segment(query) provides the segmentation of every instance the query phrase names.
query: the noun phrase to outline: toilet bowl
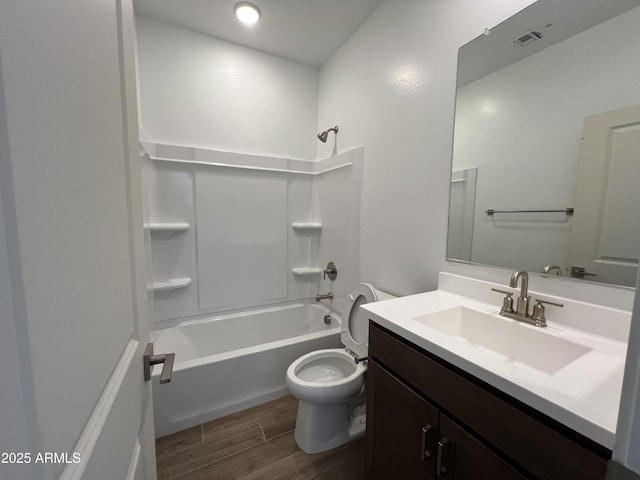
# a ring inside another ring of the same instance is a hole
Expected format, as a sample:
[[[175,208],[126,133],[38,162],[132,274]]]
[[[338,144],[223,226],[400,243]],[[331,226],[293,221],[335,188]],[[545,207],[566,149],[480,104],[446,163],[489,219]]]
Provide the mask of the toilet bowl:
[[[365,384],[366,360],[368,352],[368,317],[364,312],[360,314],[360,306],[366,303],[392,298],[389,294],[377,290],[367,283],[358,283],[349,295],[351,303],[348,317],[342,320],[341,339],[346,348],[318,350],[302,356],[293,362],[289,367],[286,374],[286,383],[292,395],[299,399],[295,436],[298,446],[307,453],[319,453],[339,446],[365,433]]]

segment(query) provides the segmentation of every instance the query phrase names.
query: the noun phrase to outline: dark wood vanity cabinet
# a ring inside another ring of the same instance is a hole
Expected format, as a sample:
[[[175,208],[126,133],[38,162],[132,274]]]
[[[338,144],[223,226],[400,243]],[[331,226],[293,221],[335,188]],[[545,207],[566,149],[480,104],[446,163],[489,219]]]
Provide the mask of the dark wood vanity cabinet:
[[[369,365],[367,384],[370,394],[368,401],[368,417],[372,420],[368,425],[368,432],[376,432],[367,439],[368,458],[367,466],[369,470],[366,477],[372,479],[424,479],[428,480],[441,478],[472,479],[487,478],[505,480],[526,478],[423,398],[373,360]]]
[[[366,478],[371,480],[450,479],[495,479],[504,480],[529,478],[575,480],[604,479],[610,451],[573,432],[501,393],[379,326],[371,322],[367,384]]]

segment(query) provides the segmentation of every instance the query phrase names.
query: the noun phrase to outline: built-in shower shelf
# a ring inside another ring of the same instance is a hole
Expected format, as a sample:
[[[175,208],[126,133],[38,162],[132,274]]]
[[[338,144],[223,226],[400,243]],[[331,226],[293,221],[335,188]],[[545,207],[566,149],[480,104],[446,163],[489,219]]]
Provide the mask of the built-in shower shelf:
[[[178,233],[186,231],[190,228],[190,224],[185,222],[174,222],[172,223],[154,223],[146,224],[145,229],[151,230],[151,233]]]
[[[192,278],[175,278],[170,280],[154,282],[153,285],[153,289],[154,293],[168,292],[169,291],[183,289],[187,287],[191,284]]]
[[[322,274],[322,269],[318,267],[299,267],[291,269],[294,276],[303,277],[311,277]]]
[[[322,223],[316,222],[296,222],[292,223],[292,227],[295,231],[303,233],[306,232],[310,233],[319,232],[322,228]]]

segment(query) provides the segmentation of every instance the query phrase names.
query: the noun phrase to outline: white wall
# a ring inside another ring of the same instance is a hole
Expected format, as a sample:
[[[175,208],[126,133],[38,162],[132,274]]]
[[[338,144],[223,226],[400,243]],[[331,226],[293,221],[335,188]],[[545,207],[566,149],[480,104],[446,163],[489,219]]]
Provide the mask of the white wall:
[[[471,261],[490,265],[517,266],[521,269],[540,272],[544,265],[559,265],[566,268],[572,217],[562,214],[486,216],[485,209],[533,209],[573,207],[583,120],[587,116],[640,104],[640,51],[637,47],[640,42],[640,9],[637,8],[463,87],[458,91],[456,124],[454,142],[454,169],[478,167],[476,202]]]
[[[447,212],[452,142],[457,51],[460,46],[533,2],[506,0],[387,0],[329,62],[322,68],[320,79],[319,130],[335,124],[341,126],[337,141],[337,151],[361,144],[367,147],[364,171],[361,241],[362,248],[361,261],[362,278],[394,293],[405,294],[437,288],[437,271],[444,269],[479,278],[487,276],[507,281],[507,272],[484,267],[445,263]],[[632,456],[640,444],[637,409],[638,401],[638,385],[627,383],[622,397],[629,400],[621,412],[621,424],[634,413],[634,427],[622,448]],[[587,288],[592,299],[610,296],[627,302],[633,295],[630,291],[593,285]],[[319,158],[330,155],[333,145],[320,145]],[[566,292],[578,290],[571,282],[563,281]],[[628,377],[637,372],[637,351]],[[634,324],[640,321],[640,306],[635,307]],[[629,464],[632,459],[617,452],[619,459]],[[560,285],[560,280],[552,280],[552,289]]]
[[[445,256],[453,118],[458,47],[533,2],[529,0],[478,1],[474,0],[387,0],[321,70],[320,82],[318,130],[337,124],[341,128],[336,140],[338,152],[360,144],[366,147],[363,187],[363,206],[361,224],[361,279],[396,294],[408,294],[437,288],[437,273],[442,269]],[[333,143],[319,146],[319,158],[324,158],[332,153]]]
[[[142,116],[145,135],[151,142],[199,147],[225,151],[305,159],[316,159],[316,138],[318,73],[316,69],[139,16],[137,20]]]

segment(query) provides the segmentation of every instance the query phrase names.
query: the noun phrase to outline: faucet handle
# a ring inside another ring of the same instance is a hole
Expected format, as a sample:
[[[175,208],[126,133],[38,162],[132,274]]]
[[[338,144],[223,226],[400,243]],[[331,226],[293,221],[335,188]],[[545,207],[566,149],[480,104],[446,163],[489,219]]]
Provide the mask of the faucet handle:
[[[545,300],[535,299],[536,304],[533,308],[532,315],[532,319],[544,325],[540,326],[546,326],[545,310],[545,306],[543,304],[556,306],[561,307],[565,306],[563,304],[549,301]]]
[[[505,294],[508,296],[514,295],[513,294],[513,292],[506,291],[494,288],[491,288],[491,290],[497,292]]]
[[[331,261],[327,264],[327,268],[324,270],[323,274],[323,278],[324,280],[328,276],[331,281],[334,281],[336,278],[338,273],[336,265],[333,261]]]
[[[503,300],[503,305],[501,311],[503,312],[512,313],[514,312],[513,305],[513,300],[512,298],[513,292],[506,291],[498,289],[492,288],[491,289],[491,290],[496,292],[505,294],[506,295],[504,299]]]
[[[561,307],[565,306],[564,305],[560,303],[552,302],[547,300],[535,299],[535,300],[539,306],[541,304],[546,304]]]

